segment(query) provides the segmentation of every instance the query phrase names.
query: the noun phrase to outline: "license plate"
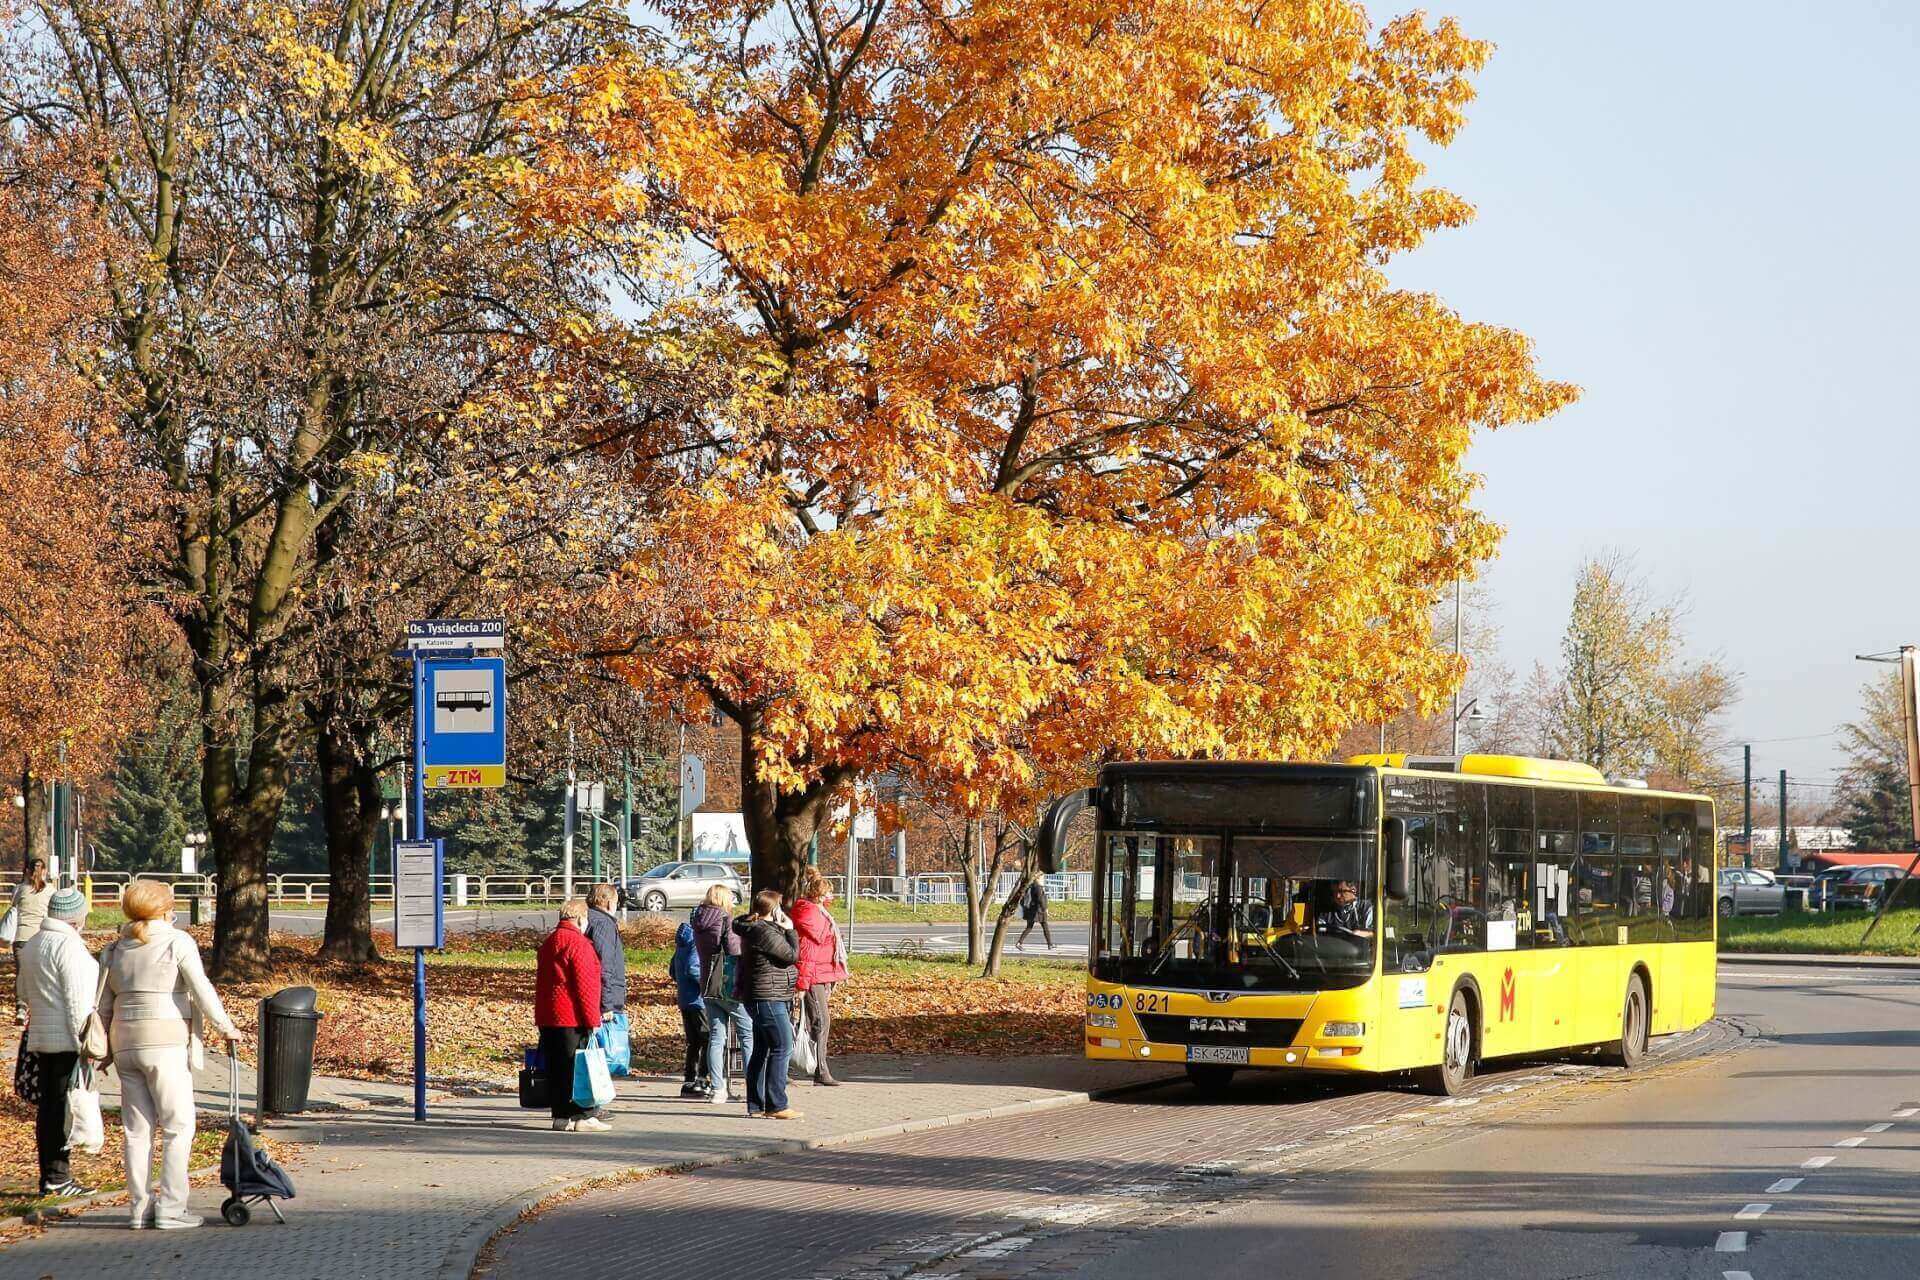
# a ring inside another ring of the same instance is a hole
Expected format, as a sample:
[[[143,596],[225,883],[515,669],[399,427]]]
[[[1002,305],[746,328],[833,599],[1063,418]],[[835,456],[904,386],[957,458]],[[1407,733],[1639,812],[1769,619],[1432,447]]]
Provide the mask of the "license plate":
[[[1223,1046],[1189,1045],[1187,1049],[1187,1061],[1194,1063],[1208,1063],[1245,1065],[1249,1064],[1249,1048],[1242,1046]]]

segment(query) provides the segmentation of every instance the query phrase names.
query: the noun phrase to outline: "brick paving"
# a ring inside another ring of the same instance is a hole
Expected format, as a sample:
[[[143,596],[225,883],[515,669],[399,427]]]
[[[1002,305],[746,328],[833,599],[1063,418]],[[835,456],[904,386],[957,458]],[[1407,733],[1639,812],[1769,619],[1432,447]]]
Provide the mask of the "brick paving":
[[[678,1099],[678,1080],[621,1081],[613,1134],[555,1134],[544,1112],[521,1111],[510,1096],[436,1097],[426,1126],[411,1123],[411,1092],[387,1086],[328,1080],[317,1092],[340,1110],[274,1122],[269,1132],[295,1145],[297,1198],[282,1205],[289,1224],[276,1225],[263,1210],[247,1229],[228,1228],[215,1217],[223,1193],[214,1178],[196,1185],[190,1207],[210,1220],[203,1229],[182,1233],[128,1232],[122,1206],[102,1206],[0,1250],[0,1280],[141,1280],[160,1275],[209,1280],[351,1280],[360,1277],[463,1280],[478,1245],[532,1200],[590,1178],[782,1151],[897,1126],[928,1126],[1011,1107],[1029,1107],[1143,1079],[1137,1070],[1056,1057],[1005,1059],[935,1058],[835,1060],[847,1087],[830,1091],[796,1084],[792,1096],[808,1119],[792,1124],[746,1119],[743,1105],[720,1107]],[[202,1092],[203,1104],[225,1106],[225,1066]]]
[[[1204,1102],[1183,1087],[868,1142],[855,1147],[784,1156],[593,1191],[552,1208],[498,1239],[483,1280],[666,1280],[750,1278],[754,1280],[973,1280],[1070,1272],[1124,1247],[1130,1230],[1203,1213],[1227,1195],[1258,1193],[1300,1178],[1388,1158],[1398,1144],[1443,1142],[1498,1114],[1560,1106],[1575,1089],[1609,1085],[1620,1076],[1591,1063],[1530,1063],[1488,1074],[1469,1098],[1443,1101],[1397,1088],[1368,1088],[1362,1083],[1280,1085],[1272,1076],[1250,1078],[1222,1102]],[[1740,1027],[1722,1022],[1665,1046],[1651,1071],[1683,1069],[1743,1043]]]

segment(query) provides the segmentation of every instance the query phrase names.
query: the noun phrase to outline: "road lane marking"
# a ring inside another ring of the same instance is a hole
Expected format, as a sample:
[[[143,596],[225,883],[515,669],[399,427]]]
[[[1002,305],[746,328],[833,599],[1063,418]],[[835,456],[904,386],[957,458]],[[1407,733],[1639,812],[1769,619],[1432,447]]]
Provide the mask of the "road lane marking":
[[[1832,1145],[1838,1148],[1854,1148],[1863,1144],[1866,1140],[1865,1138],[1856,1136],[1842,1140]]]
[[[1892,1113],[1896,1119],[1901,1119],[1910,1118],[1917,1114],[1920,1114],[1920,1108],[1903,1108]]]
[[[1835,1158],[1831,1156],[1820,1156],[1809,1159],[1803,1163],[1802,1167],[1808,1169],[1821,1169],[1832,1163]]]
[[[1767,1194],[1785,1194],[1794,1191],[1805,1179],[1796,1177],[1779,1179],[1766,1189]]]
[[[1760,1202],[1747,1204],[1734,1215],[1737,1220],[1748,1220],[1757,1219],[1765,1215],[1772,1207],[1771,1203]]]
[[[1748,1233],[1744,1231],[1724,1231],[1718,1234],[1714,1251],[1722,1253],[1741,1253],[1747,1251]]]
[[[1881,1122],[1867,1127],[1864,1132],[1871,1134],[1883,1133],[1889,1130],[1893,1127],[1891,1122]]]
[[[1752,1280],[1751,1273],[1744,1271],[1737,1271],[1730,1270],[1722,1272],[1722,1280]],[[929,1276],[926,1280],[933,1280]]]

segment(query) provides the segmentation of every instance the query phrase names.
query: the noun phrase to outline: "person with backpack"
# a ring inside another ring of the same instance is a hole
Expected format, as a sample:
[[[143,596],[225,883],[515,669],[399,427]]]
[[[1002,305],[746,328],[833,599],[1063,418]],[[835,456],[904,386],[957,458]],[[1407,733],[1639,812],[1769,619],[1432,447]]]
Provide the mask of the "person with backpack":
[[[740,938],[732,931],[733,891],[726,884],[714,884],[708,891],[702,905],[695,910],[690,922],[694,936],[696,957],[701,975],[701,995],[707,1021],[706,1101],[718,1105],[729,1101],[728,1037],[730,1030],[739,1044],[743,1061],[751,1053],[754,1041],[752,1022],[743,1003],[734,998],[734,975],[741,950]]]
[[[677,931],[675,949],[668,971],[676,986],[676,1001],[682,1016],[685,1045],[682,1097],[704,1097],[712,1091],[706,1079],[707,1072],[708,1016],[702,996],[702,971],[691,920],[681,923]]]
[[[1040,928],[1047,948],[1050,952],[1054,946],[1051,936],[1048,912],[1048,901],[1042,879],[1036,878],[1030,882],[1022,900],[1021,911],[1025,926],[1016,943],[1016,950],[1024,952],[1025,942],[1037,923]]]
[[[747,1115],[780,1120],[801,1120],[802,1114],[788,1107],[787,1078],[792,1045],[791,1002],[797,988],[798,941],[791,922],[782,908],[782,894],[776,889],[763,889],[755,895],[751,912],[733,922],[741,947],[735,996],[746,1003],[752,1020],[754,1040],[746,1071]]]

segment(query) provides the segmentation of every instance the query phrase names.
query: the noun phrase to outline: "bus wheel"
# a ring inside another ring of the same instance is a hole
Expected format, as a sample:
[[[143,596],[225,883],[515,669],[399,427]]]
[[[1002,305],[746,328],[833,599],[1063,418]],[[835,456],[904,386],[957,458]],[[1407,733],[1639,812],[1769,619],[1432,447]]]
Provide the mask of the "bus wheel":
[[[1636,973],[1630,977],[1623,1003],[1620,1040],[1608,1048],[1607,1057],[1617,1065],[1630,1069],[1638,1065],[1645,1055],[1648,1047],[1649,1014],[1647,993],[1644,981],[1640,974]]]
[[[1216,1097],[1225,1093],[1231,1084],[1236,1068],[1229,1065],[1188,1063],[1185,1068],[1189,1081],[1198,1092],[1208,1097]]]
[[[1465,992],[1456,990],[1449,1008],[1444,1034],[1441,1065],[1417,1072],[1418,1083],[1424,1091],[1445,1096],[1456,1096],[1463,1091],[1474,1075],[1472,1004]]]

